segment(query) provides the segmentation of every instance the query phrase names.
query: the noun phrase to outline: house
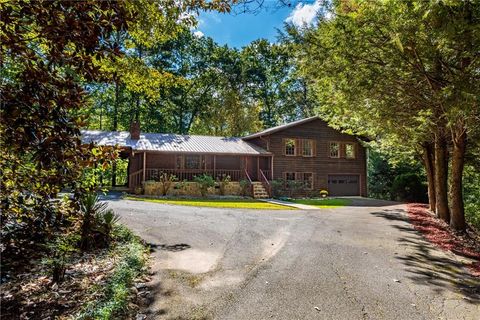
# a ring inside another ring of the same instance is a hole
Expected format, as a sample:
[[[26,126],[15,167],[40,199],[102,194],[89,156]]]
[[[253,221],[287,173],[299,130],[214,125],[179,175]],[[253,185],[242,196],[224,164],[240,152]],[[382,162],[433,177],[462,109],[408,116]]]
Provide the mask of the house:
[[[82,142],[87,143],[93,142],[102,145],[117,145],[121,148],[123,156],[129,159],[128,174],[128,187],[132,190],[149,180],[155,179],[160,173],[173,174],[181,181],[191,181],[196,176],[204,173],[217,178],[225,175],[230,177],[232,181],[248,180],[252,183],[255,196],[271,196],[271,181],[279,179],[301,181],[305,187],[295,193],[298,197],[307,193],[318,195],[319,190],[326,189],[333,196],[366,196],[366,150],[360,143],[357,137],[342,133],[328,126],[326,122],[317,117],[311,117],[264,130],[241,138],[153,133],[141,133],[139,123],[133,123],[128,132],[82,131]]]

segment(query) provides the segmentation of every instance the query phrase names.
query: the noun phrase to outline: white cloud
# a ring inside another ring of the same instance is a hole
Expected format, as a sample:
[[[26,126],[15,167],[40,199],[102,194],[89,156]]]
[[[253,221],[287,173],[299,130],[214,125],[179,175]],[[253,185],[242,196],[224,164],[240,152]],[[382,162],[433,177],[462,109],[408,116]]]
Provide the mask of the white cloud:
[[[202,38],[204,35],[204,33],[199,30],[198,30],[194,32],[193,31],[193,35],[198,38]]]
[[[317,14],[321,7],[321,0],[317,0],[312,4],[308,4],[298,3],[294,9],[287,18],[286,22],[292,23],[298,27],[303,27],[308,26],[314,23]]]

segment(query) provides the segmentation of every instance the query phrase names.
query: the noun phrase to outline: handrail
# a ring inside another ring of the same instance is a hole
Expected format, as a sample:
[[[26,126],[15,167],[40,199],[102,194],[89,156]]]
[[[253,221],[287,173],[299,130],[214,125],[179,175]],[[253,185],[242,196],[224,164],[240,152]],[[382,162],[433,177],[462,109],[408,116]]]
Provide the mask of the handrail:
[[[271,186],[263,171],[263,170],[260,169],[261,178],[261,182],[263,186],[264,186],[270,197],[272,196],[271,187]]]
[[[245,174],[249,182],[252,183],[252,181],[248,173],[247,169],[244,169]]]

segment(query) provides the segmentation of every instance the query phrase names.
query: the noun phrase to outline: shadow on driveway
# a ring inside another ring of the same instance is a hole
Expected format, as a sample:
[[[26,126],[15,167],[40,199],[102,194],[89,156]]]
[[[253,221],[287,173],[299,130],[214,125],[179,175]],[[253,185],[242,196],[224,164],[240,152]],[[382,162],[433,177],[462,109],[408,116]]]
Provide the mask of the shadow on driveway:
[[[418,284],[428,286],[438,294],[444,291],[450,291],[457,294],[462,294],[467,302],[476,305],[480,305],[480,279],[469,274],[462,263],[446,256],[437,254],[440,249],[433,249],[434,245],[423,239],[423,235],[411,225],[405,211],[401,209],[388,209],[383,211],[373,212],[370,214],[392,221],[408,222],[407,226],[393,223],[391,226],[401,231],[405,235],[397,239],[398,242],[413,249],[410,253],[402,256],[397,256],[396,259],[406,266],[406,270],[410,275],[409,279]]]

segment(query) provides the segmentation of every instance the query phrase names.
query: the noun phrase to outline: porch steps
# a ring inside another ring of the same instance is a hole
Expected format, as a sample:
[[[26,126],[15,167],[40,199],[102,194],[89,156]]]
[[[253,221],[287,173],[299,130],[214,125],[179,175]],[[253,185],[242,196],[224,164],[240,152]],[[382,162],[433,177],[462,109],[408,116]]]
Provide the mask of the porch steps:
[[[252,182],[253,190],[253,197],[256,198],[263,198],[261,199],[269,198],[268,192],[267,191],[261,182]]]

